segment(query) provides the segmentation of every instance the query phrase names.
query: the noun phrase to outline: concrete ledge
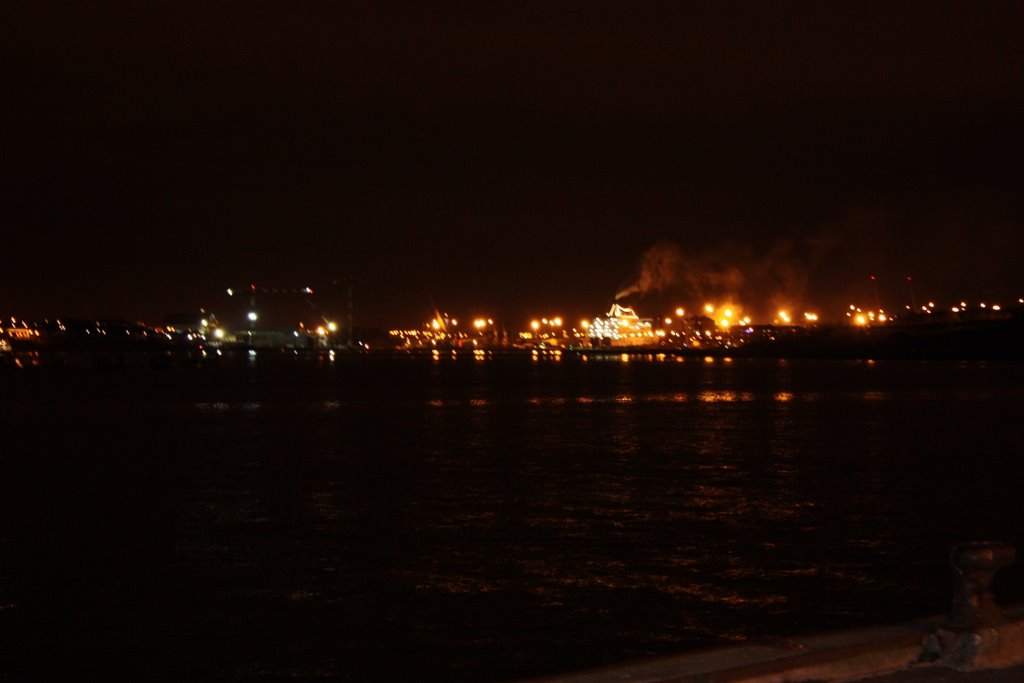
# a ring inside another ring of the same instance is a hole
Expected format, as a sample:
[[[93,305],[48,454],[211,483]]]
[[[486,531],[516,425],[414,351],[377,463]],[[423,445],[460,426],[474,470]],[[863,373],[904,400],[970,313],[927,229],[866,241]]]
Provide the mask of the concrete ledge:
[[[898,671],[927,659],[945,665],[935,648],[943,617],[935,617],[899,625],[868,628],[789,639],[777,643],[753,644],[658,658],[536,679],[531,683],[745,683],[792,683],[816,681],[846,681]],[[968,646],[973,643],[982,655],[991,652],[999,655],[975,661],[974,668],[1000,668],[1024,662],[1024,614],[1024,604],[1003,609],[1010,621],[982,640],[967,635]]]
[[[939,627],[927,640],[925,644],[926,654],[934,655],[936,664],[959,671],[971,671],[1006,668],[1024,662],[1024,620],[1017,619],[1004,623],[975,630],[958,632]]]

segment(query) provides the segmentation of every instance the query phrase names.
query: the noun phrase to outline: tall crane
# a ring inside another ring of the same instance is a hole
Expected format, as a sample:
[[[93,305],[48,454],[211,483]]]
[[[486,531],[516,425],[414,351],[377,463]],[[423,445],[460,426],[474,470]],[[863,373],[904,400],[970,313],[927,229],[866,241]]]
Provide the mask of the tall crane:
[[[274,294],[297,295],[303,296],[312,309],[317,310],[310,298],[314,294],[314,290],[308,286],[297,288],[259,287],[255,284],[251,284],[247,287],[242,288],[230,287],[226,288],[226,293],[231,297],[237,295],[241,296],[247,292],[249,296],[249,309],[246,316],[250,330],[254,328],[259,316],[257,306],[257,295]]]
[[[301,296],[332,333],[337,331],[337,326],[335,322],[329,320],[314,302],[315,291],[311,286],[293,287],[267,287],[251,284],[246,287],[229,287],[225,289],[229,297],[249,295],[249,305],[246,317],[249,334],[253,332],[259,319],[259,312],[257,306],[257,297],[267,295],[294,295]],[[346,328],[346,343],[350,348],[353,342],[353,284],[348,280],[347,292],[348,296]]]

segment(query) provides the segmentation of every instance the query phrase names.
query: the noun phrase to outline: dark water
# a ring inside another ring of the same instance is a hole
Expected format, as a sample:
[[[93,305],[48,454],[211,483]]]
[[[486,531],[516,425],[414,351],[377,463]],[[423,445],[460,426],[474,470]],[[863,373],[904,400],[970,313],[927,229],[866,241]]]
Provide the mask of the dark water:
[[[943,612],[949,602],[946,547],[957,540],[996,537],[1024,546],[1022,481],[1024,424],[1024,366],[997,364],[741,361],[604,361],[505,359],[313,359],[267,355],[215,367],[115,373],[45,370],[0,373],[0,663],[11,679],[116,680],[501,680],[768,636],[891,621]],[[1011,568],[996,585],[1003,600],[1024,600],[1024,573]]]

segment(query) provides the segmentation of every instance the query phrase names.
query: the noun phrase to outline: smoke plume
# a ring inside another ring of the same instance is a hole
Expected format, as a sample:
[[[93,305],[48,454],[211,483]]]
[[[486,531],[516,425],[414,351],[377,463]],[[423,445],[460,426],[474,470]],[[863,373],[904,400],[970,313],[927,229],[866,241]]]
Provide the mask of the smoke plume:
[[[618,292],[615,297],[616,301],[634,294],[642,295],[667,289],[677,284],[681,272],[685,269],[685,261],[683,253],[679,246],[668,242],[659,242],[645,252],[641,258],[640,273],[638,279]]]
[[[749,245],[733,243],[698,249],[685,250],[677,244],[665,241],[657,243],[642,255],[637,279],[616,293],[616,301],[631,296],[643,296],[663,292],[684,296],[691,301],[742,302],[767,311],[794,305],[805,300],[813,272],[820,266],[826,255],[838,245],[828,230],[820,230],[798,239],[779,239],[759,249]]]
[[[786,235],[745,242],[684,243],[660,241],[641,255],[637,276],[616,294],[616,301],[630,296],[665,300],[660,304],[702,306],[706,303],[740,305],[759,319],[771,319],[777,311],[807,306],[824,312],[845,310],[850,303],[873,304],[877,295],[886,309],[901,310],[912,301],[906,278],[910,274],[918,290],[939,301],[982,300],[999,295],[1011,300],[1019,298],[1019,254],[1024,246],[1023,218],[1016,212],[1005,209],[1006,199],[1001,194],[968,193],[940,202],[854,206],[813,227],[796,226]],[[877,275],[877,282],[869,280],[869,275]]]

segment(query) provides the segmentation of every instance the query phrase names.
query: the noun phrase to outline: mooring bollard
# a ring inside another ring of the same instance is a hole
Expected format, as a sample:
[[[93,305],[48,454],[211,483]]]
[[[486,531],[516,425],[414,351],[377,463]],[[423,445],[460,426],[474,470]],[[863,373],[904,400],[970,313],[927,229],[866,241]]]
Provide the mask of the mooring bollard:
[[[920,660],[964,671],[992,668],[1000,668],[1024,662],[1024,626],[1021,622],[1008,620],[995,601],[992,592],[992,584],[996,571],[1014,562],[1017,553],[1012,545],[1000,542],[971,542],[958,545],[951,550],[950,557],[955,584],[951,611],[945,623],[938,627],[925,641]]]
[[[1006,618],[995,601],[992,592],[992,585],[995,574],[998,570],[1013,563],[1017,553],[1011,544],[999,542],[971,542],[955,546],[951,552],[950,557],[955,582],[952,609],[944,628],[955,631],[973,631],[1006,623]]]

